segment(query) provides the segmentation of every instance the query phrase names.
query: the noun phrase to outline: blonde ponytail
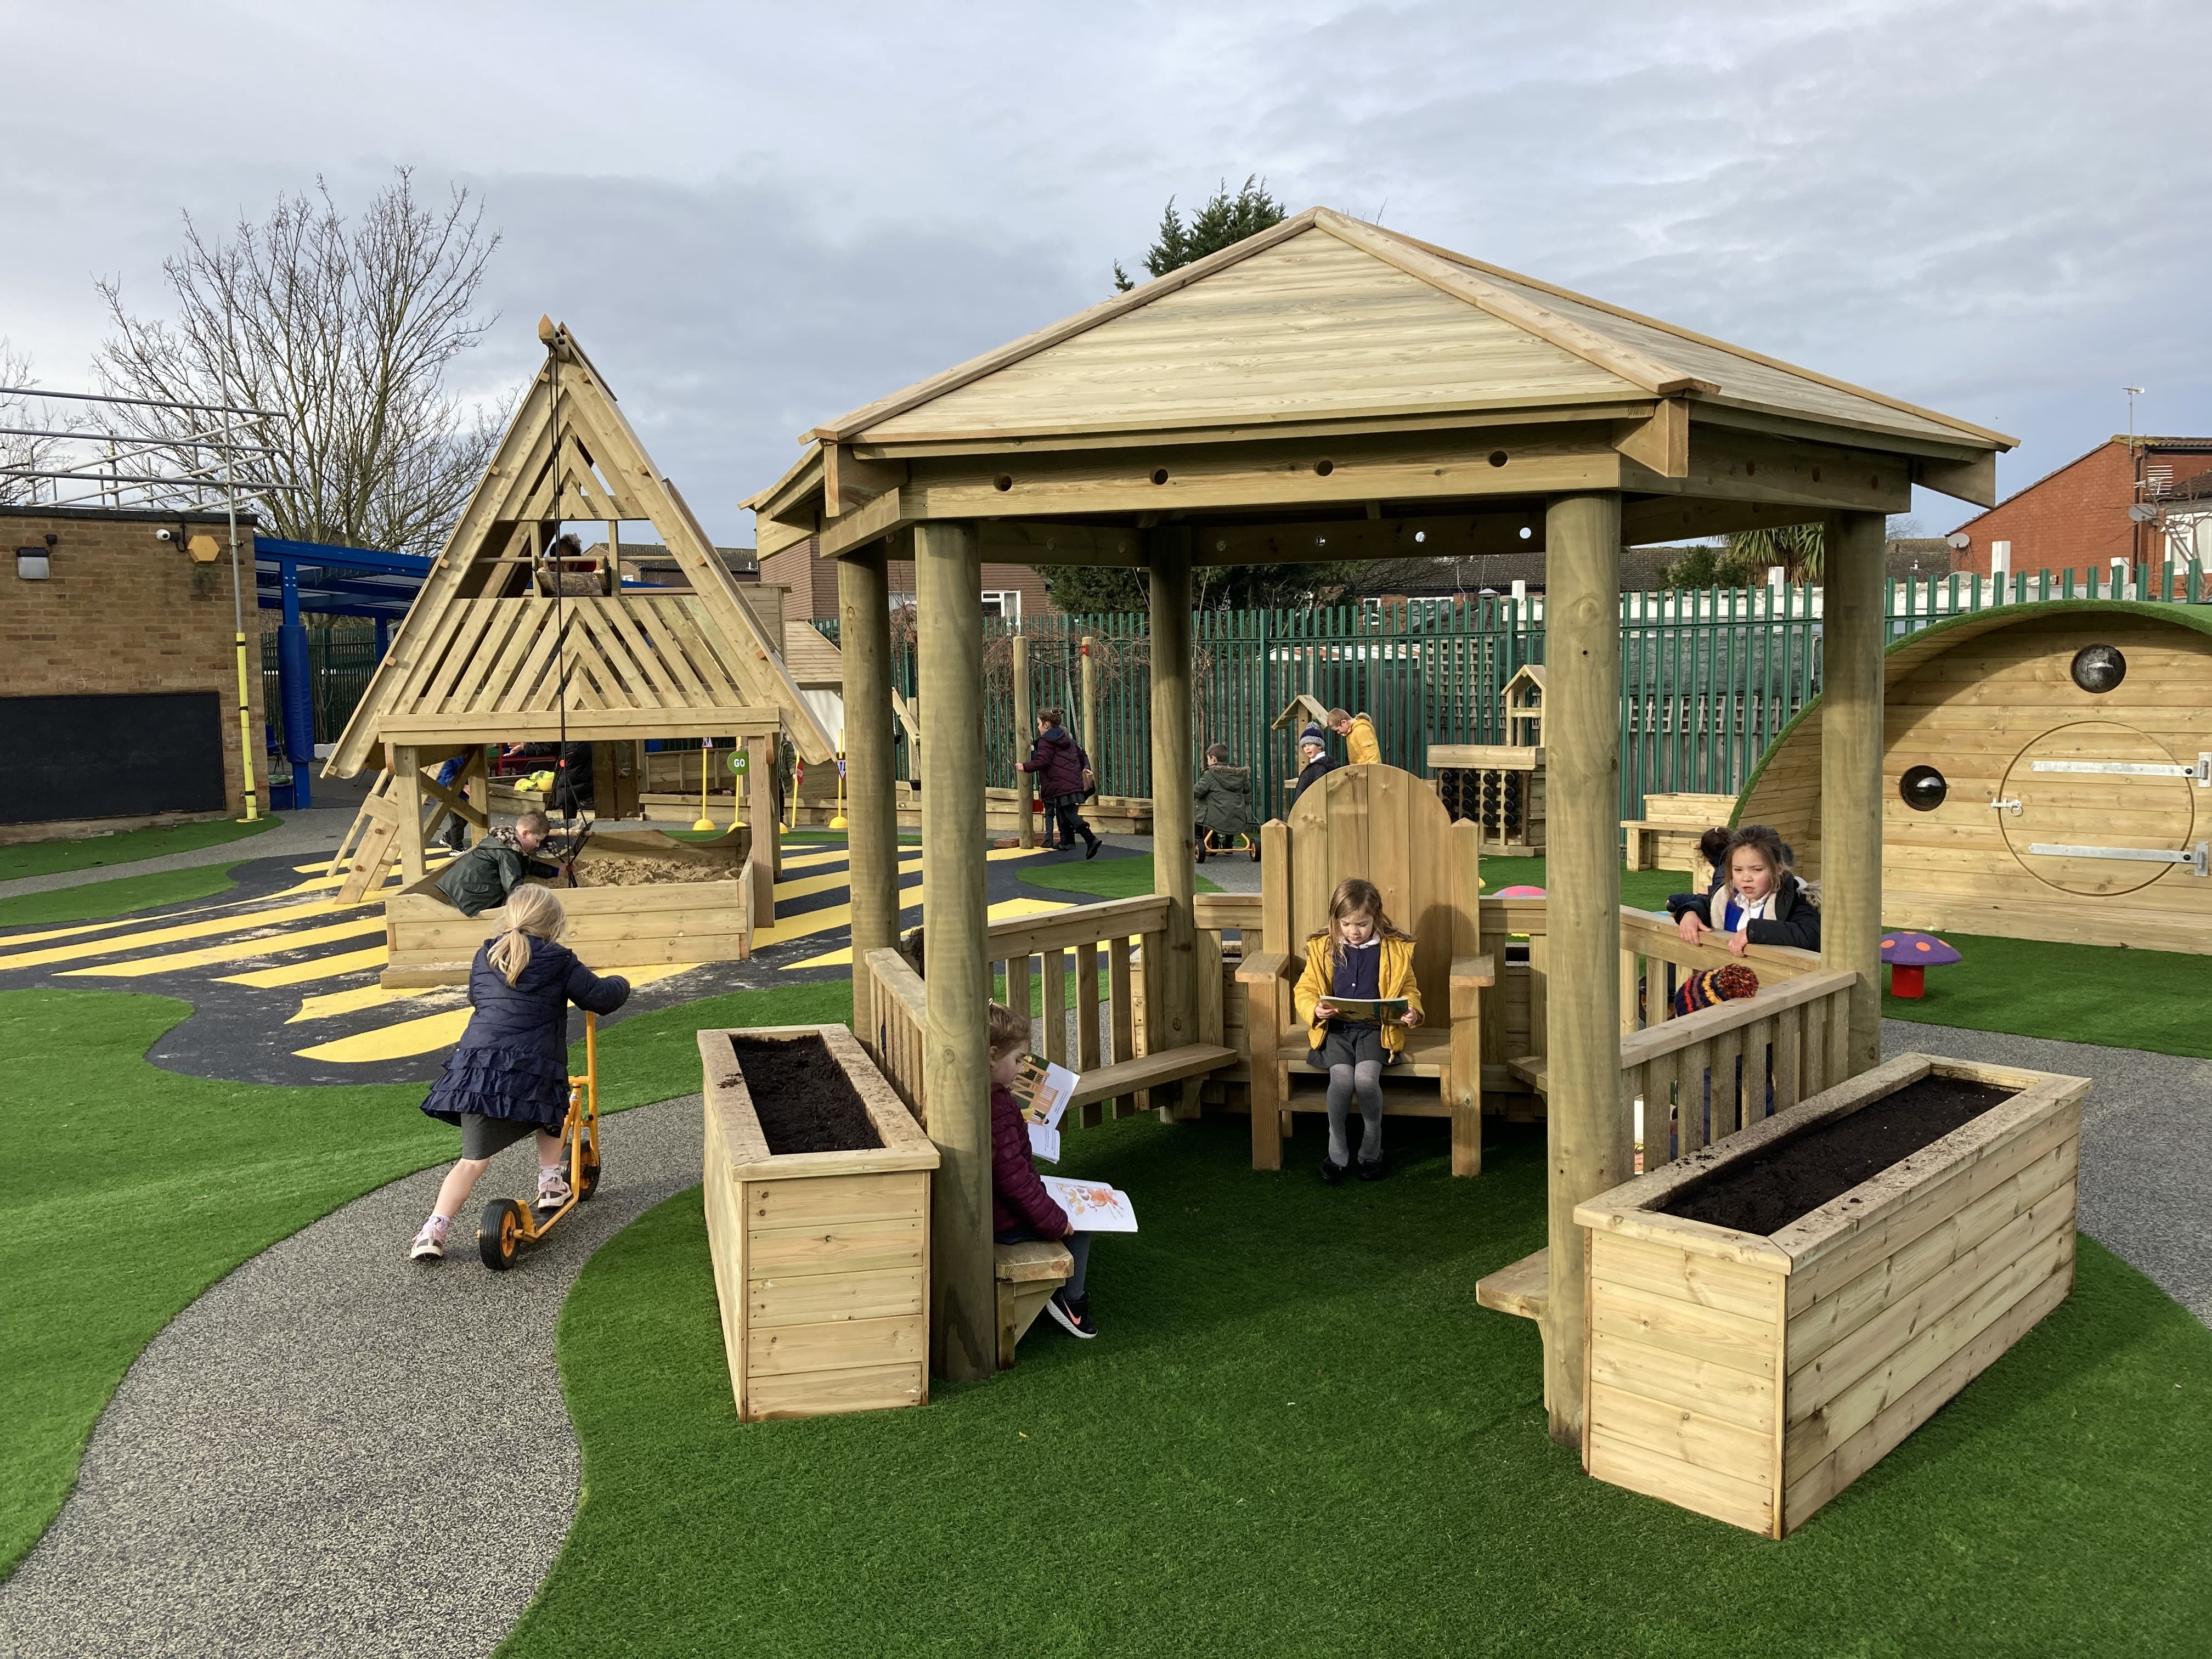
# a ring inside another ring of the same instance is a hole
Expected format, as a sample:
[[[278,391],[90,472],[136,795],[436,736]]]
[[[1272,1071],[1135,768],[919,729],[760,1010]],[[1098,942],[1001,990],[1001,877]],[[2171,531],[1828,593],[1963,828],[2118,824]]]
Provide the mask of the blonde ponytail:
[[[506,909],[507,928],[489,947],[489,962],[510,987],[514,986],[531,959],[530,937],[555,940],[565,928],[565,913],[556,894],[546,887],[526,884],[516,887],[507,896]]]

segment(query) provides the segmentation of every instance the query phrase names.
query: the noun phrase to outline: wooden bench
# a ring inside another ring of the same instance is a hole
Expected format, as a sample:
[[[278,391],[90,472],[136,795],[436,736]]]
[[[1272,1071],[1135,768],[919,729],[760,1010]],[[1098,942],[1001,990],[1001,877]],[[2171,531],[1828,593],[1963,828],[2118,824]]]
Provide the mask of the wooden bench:
[[[1698,854],[1698,842],[1706,829],[1726,824],[1735,808],[1735,796],[1718,793],[1648,794],[1644,799],[1644,817],[1622,822],[1626,842],[1626,867],[1632,872],[1647,869],[1686,869],[1692,873],[1693,890],[1702,891],[1710,883],[1711,870]]]
[[[999,1370],[1011,1369],[1016,1363],[1017,1345],[1043,1310],[1053,1291],[1067,1280],[1073,1272],[1073,1257],[1062,1243],[1040,1240],[994,1246]]]
[[[1487,1309],[1541,1322],[1548,1309],[1548,1247],[1479,1279],[1476,1288],[1477,1304]]]

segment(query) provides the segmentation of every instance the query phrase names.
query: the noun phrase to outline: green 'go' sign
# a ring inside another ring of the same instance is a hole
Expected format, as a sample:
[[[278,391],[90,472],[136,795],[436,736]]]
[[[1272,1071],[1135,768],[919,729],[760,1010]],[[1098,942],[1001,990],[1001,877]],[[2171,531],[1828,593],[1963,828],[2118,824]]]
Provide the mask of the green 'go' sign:
[[[742,748],[733,750],[728,762],[728,769],[732,775],[744,775],[749,771],[749,755],[747,750]]]

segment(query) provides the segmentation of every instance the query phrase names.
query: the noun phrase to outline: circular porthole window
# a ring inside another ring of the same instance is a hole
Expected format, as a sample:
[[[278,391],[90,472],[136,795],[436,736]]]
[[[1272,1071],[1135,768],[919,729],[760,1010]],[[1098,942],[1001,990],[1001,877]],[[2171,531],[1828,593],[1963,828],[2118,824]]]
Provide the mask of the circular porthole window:
[[[1940,771],[1931,766],[1921,764],[1906,769],[1899,780],[1899,794],[1905,805],[1917,811],[1930,811],[1942,805],[1948,794],[1948,781]]]
[[[2122,683],[2127,669],[2124,654],[2116,647],[2100,644],[2085,647],[2074,655],[2069,673],[2075,684],[2085,691],[2099,695],[2114,690]]]

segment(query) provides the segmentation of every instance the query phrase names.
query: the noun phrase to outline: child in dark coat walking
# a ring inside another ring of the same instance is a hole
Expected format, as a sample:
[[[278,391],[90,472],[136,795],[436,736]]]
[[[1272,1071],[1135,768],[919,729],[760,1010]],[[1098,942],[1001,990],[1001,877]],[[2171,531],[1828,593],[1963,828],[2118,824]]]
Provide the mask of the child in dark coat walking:
[[[1039,796],[1054,816],[1060,850],[1071,850],[1079,836],[1086,843],[1085,859],[1097,855],[1102,843],[1079,816],[1079,808],[1091,788],[1091,760],[1075,738],[1061,726],[1065,711],[1055,708],[1043,710],[1037,718],[1038,733],[1028,759],[1018,763],[1018,769],[1038,775]]]
[[[1097,1334],[1087,1304],[1087,1265],[1092,1234],[1072,1230],[1067,1212],[1048,1194],[1031,1161],[1027,1130],[1012,1087],[1028,1049],[1030,1019],[1008,1007],[993,1002],[988,1010],[992,1124],[992,1172],[994,1243],[1012,1243],[1039,1239],[1060,1241],[1069,1249],[1074,1266],[1069,1280],[1053,1292],[1046,1310],[1069,1334],[1086,1340]]]
[[[463,1156],[443,1182],[433,1211],[410,1246],[411,1259],[441,1258],[451,1221],[467,1202],[492,1155],[535,1131],[539,1168],[538,1207],[556,1210],[569,1196],[560,1137],[569,1094],[566,1010],[570,1003],[604,1016],[623,1005],[631,988],[622,976],[595,976],[556,938],[566,924],[559,900],[546,888],[524,885],[507,896],[508,930],[479,949],[471,964],[468,997],[474,1011],[468,1026],[422,1107],[424,1112],[461,1128]]]

